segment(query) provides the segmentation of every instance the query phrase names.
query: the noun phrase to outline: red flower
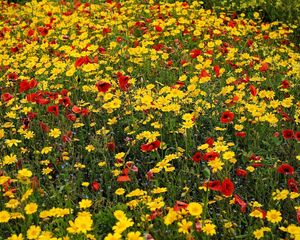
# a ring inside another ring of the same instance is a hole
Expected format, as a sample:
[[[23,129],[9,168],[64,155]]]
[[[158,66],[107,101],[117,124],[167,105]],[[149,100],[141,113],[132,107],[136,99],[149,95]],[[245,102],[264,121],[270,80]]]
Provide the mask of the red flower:
[[[2,101],[7,102],[13,98],[13,97],[14,96],[9,93],[3,93],[1,96]]]
[[[192,49],[190,53],[190,57],[193,58],[193,59],[198,57],[198,56],[202,54],[202,51],[199,49]]]
[[[212,161],[216,159],[218,156],[219,158],[219,154],[216,152],[212,151],[212,152],[205,153],[203,159],[206,161]]]
[[[294,138],[294,134],[293,130],[287,129],[282,131],[282,136],[283,134],[284,139],[290,139]]]
[[[91,186],[92,190],[96,192],[99,191],[100,187],[101,187],[99,183],[96,181],[95,181],[91,183]]]
[[[246,132],[237,132],[236,131],[235,136],[243,138],[247,137],[246,136]]]
[[[128,76],[124,76],[122,73],[118,72],[117,74],[119,85],[119,87],[122,89],[120,90],[127,91],[129,87],[130,86],[129,81],[130,78]]]
[[[18,75],[14,72],[13,73],[9,73],[7,76],[9,81],[10,80],[17,80],[18,79]]]
[[[52,105],[54,106],[48,106],[47,112],[52,113],[56,116],[58,116],[59,112],[58,110],[58,106],[56,105]]]
[[[38,27],[38,31],[42,36],[46,36],[48,33],[48,29],[44,27]]]
[[[292,190],[291,191],[299,193],[298,192],[298,183],[295,179],[291,178],[293,179],[289,179],[288,182],[288,188]]]
[[[283,80],[281,83],[281,88],[282,88],[286,89],[290,87],[290,84],[288,80]]]
[[[212,190],[217,191],[221,191],[222,189],[221,181],[217,180],[213,180],[215,181],[210,181],[204,184],[204,186]]]
[[[69,97],[64,97],[60,99],[59,102],[61,104],[65,106],[65,107],[69,107],[71,105],[71,101]]]
[[[149,152],[157,149],[157,147],[158,149],[160,145],[160,141],[158,140],[157,140],[153,142],[148,144],[144,144],[141,146],[141,150],[144,152]]]
[[[300,141],[300,131],[299,131],[295,133],[295,139],[297,139],[297,141]]]
[[[249,87],[250,88],[250,92],[252,96],[256,96],[257,95],[257,91],[255,87],[253,87],[255,86],[251,84]]]
[[[202,160],[203,156],[201,152],[196,152],[193,156],[192,158],[194,162],[198,163]]]
[[[235,204],[236,202],[239,206],[240,204],[241,209],[240,207],[241,212],[243,212],[243,214],[246,210],[247,206],[246,202],[244,202],[236,193],[234,196]]]
[[[81,108],[75,105],[72,107],[72,111],[75,113],[81,113],[82,109],[81,111]]]
[[[214,142],[214,139],[212,138],[207,138],[205,142],[205,143],[209,144],[210,147],[213,146]]]
[[[127,175],[120,175],[119,177],[118,175],[117,182],[130,182],[131,180],[129,176]]]
[[[232,195],[232,194],[234,191],[234,185],[232,181],[230,179],[226,178],[222,183],[222,187],[221,191],[223,195],[228,196]]]
[[[204,69],[203,69],[200,74],[200,78],[209,77],[210,77],[210,74]]]
[[[180,211],[182,209],[186,209],[188,206],[188,204],[184,202],[180,201],[176,201],[176,203],[174,207],[173,206],[174,211]]]
[[[49,132],[50,130],[50,129],[44,122],[40,121],[39,124],[41,128],[43,131],[44,132]]]
[[[297,220],[297,221],[300,225],[300,210],[299,208],[296,212]]]
[[[268,70],[269,64],[267,63],[262,63],[261,67],[258,69],[262,72],[264,72]]]
[[[291,165],[287,164],[283,164],[281,165],[277,168],[277,172],[287,175],[293,175],[294,173],[294,169]]]
[[[217,65],[214,66],[214,71],[217,78],[220,76],[220,67]]]
[[[111,86],[111,84],[106,82],[100,81],[96,83],[96,86],[99,92],[103,92],[104,93],[108,91]]]
[[[66,115],[67,119],[70,121],[75,121],[76,119],[76,115],[72,113],[70,113]]]
[[[229,123],[233,121],[234,117],[234,113],[229,111],[224,111],[222,114],[221,118],[220,119],[221,123]]]
[[[161,27],[157,25],[156,27],[155,25],[155,30],[158,32],[162,32],[163,31],[162,27]]]
[[[248,173],[246,170],[240,169],[236,169],[236,175],[240,177],[246,177]]]
[[[112,142],[108,142],[107,145],[108,150],[113,151],[114,151],[116,147],[115,143],[111,141]]]

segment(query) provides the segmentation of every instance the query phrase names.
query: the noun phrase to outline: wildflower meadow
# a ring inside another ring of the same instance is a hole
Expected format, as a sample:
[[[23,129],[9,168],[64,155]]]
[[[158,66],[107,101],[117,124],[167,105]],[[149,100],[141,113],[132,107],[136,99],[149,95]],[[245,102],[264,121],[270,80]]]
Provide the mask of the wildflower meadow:
[[[300,240],[300,196],[299,192],[300,134],[300,58],[299,43],[290,40],[297,25],[276,21],[264,22],[260,12],[252,11],[251,16],[241,12],[217,11],[203,7],[203,2],[137,0],[93,2],[33,0],[22,4],[2,2],[0,16],[0,239],[15,240],[35,239],[42,240],[120,240],[152,240],[265,239]]]

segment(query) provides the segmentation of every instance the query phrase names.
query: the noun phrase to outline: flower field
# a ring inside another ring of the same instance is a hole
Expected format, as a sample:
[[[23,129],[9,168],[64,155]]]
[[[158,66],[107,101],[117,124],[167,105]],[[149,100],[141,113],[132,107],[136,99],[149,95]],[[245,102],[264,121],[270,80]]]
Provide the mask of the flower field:
[[[0,239],[16,240],[29,239],[71,239],[139,240],[190,239],[300,239],[300,200],[299,187],[300,139],[300,47],[288,39],[295,27],[279,22],[264,23],[257,11],[250,20],[245,14],[218,13],[203,8],[200,1],[166,3],[132,0],[117,2],[94,3],[33,1],[21,5],[2,2],[0,17],[0,146]]]

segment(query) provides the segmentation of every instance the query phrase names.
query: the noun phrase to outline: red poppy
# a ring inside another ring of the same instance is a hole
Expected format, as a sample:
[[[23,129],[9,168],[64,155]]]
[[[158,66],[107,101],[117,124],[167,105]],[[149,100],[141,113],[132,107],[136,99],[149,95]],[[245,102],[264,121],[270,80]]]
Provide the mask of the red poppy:
[[[81,108],[75,105],[72,107],[72,111],[75,113],[81,113]]]
[[[47,112],[52,113],[56,116],[58,116],[59,112],[58,107],[57,105],[51,105],[53,106],[48,106],[47,111]]]
[[[155,30],[158,32],[162,32],[163,31],[162,27],[161,27],[157,25],[156,27],[155,25]]]
[[[256,96],[257,95],[257,91],[254,85],[251,84],[249,87],[250,88],[250,92],[252,96]]]
[[[68,131],[65,135],[64,133],[61,138],[63,142],[71,142],[71,138],[73,134],[72,131]]]
[[[60,93],[62,96],[67,96],[68,92],[68,90],[66,89],[62,89]]]
[[[235,136],[243,138],[247,137],[246,136],[246,132],[237,132],[236,131]]]
[[[217,191],[221,191],[222,189],[221,181],[217,180],[212,180],[214,181],[210,181],[204,184],[204,186],[212,190]]]
[[[103,28],[103,32],[102,30],[103,35],[106,35],[111,32],[111,29],[109,28]]]
[[[269,66],[269,64],[265,62],[266,63],[262,63],[261,68],[260,66],[259,71],[264,72],[268,70]]]
[[[184,202],[180,201],[176,201],[176,203],[173,208],[175,212],[176,211],[180,211],[182,209],[186,209],[188,206],[188,204]]]
[[[14,96],[9,93],[3,93],[1,96],[2,101],[7,102],[13,98],[13,97]]]
[[[295,134],[295,139],[298,141],[300,141],[300,131],[297,131]]]
[[[119,177],[118,175],[117,182],[130,182],[131,180],[129,176],[127,175],[120,175]]]
[[[101,186],[99,185],[101,184],[96,181],[95,181],[91,183],[91,187],[94,192],[100,191],[99,190]]]
[[[288,182],[288,187],[291,191],[299,193],[298,192],[298,183],[295,179],[291,178],[293,179],[289,179]]]
[[[149,152],[157,149],[157,147],[158,149],[160,145],[160,141],[158,140],[157,140],[153,142],[148,144],[144,144],[141,146],[141,150],[144,152]]]
[[[112,142],[108,142],[107,145],[107,147],[109,151],[114,151],[116,147],[115,143],[111,141]]]
[[[37,103],[41,105],[45,105],[49,103],[51,101],[49,99],[45,98],[41,97],[43,96],[38,96],[36,100],[36,104]]]
[[[209,77],[210,77],[210,74],[204,69],[203,69],[200,74],[200,78]]]
[[[18,75],[14,72],[13,73],[9,73],[7,76],[9,81],[10,80],[17,80],[18,79]]]
[[[124,76],[122,73],[118,72],[117,75],[119,84],[119,88],[120,86],[121,90],[126,91],[128,90],[130,86],[129,81],[130,80],[129,76]]]
[[[92,63],[92,59],[91,61],[88,56],[82,56],[84,57],[79,57],[75,62],[75,67],[77,68],[83,65],[84,64]]]
[[[236,169],[236,175],[240,177],[245,177],[249,174],[248,173],[246,170],[242,169]]]
[[[283,80],[281,83],[281,88],[286,89],[290,87],[290,84],[288,80]]]
[[[229,111],[224,111],[222,114],[221,118],[220,119],[221,123],[229,123],[233,121],[234,117],[234,113]]]
[[[287,129],[282,131],[282,136],[283,134],[284,139],[290,139],[294,138],[294,134],[293,130]]]
[[[66,97],[61,98],[59,101],[59,103],[65,106],[66,107],[68,107],[72,104],[70,98],[66,96]]]
[[[240,204],[241,209],[240,207],[240,211],[244,213],[246,210],[247,206],[246,202],[244,202],[236,193],[234,196],[235,204],[236,202],[239,206]]]
[[[37,113],[33,112],[29,112],[27,115],[27,117],[30,119],[28,120],[32,120],[37,117]]]
[[[70,121],[75,121],[76,119],[76,115],[72,113],[70,113],[66,115],[67,119]]]
[[[48,34],[48,28],[42,27],[38,27],[38,33],[39,31],[40,35],[45,36]]]
[[[204,160],[207,161],[212,161],[216,159],[218,156],[219,158],[219,153],[213,151],[211,152],[205,153],[203,157]]]
[[[193,156],[192,158],[194,162],[198,163],[202,160],[203,156],[204,155],[200,152],[196,152]]]
[[[213,69],[214,69],[215,74],[217,78],[220,76],[220,67],[217,65],[215,65]]]
[[[44,132],[49,132],[50,130],[50,129],[44,122],[40,121],[39,124],[39,125],[43,131]]]
[[[99,92],[103,92],[104,93],[108,91],[111,86],[111,84],[106,82],[100,81],[96,83],[96,86]]]
[[[205,142],[207,144],[211,147],[211,145],[212,147],[214,143],[214,139],[212,138],[207,138]]]
[[[232,181],[230,179],[226,178],[222,183],[222,187],[221,191],[223,195],[228,196],[232,195],[232,194],[234,191],[234,185]]]
[[[287,164],[283,164],[281,165],[277,168],[277,172],[287,175],[293,175],[294,173],[294,169],[291,165]]]
[[[198,56],[202,54],[202,51],[199,49],[192,49],[190,53],[190,57],[193,58],[193,59],[198,57]]]

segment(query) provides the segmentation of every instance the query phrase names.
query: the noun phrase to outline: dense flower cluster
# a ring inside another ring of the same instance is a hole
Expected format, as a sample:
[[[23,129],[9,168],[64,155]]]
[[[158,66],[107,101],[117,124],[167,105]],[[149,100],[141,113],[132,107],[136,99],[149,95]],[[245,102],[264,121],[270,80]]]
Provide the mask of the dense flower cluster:
[[[45,0],[38,2],[34,0],[22,6],[3,2],[0,17],[0,142],[1,146],[0,169],[0,238],[11,240],[34,239],[66,240],[71,239],[127,239],[131,240],[160,239],[300,239],[299,169],[300,115],[299,89],[300,75],[300,55],[296,46],[288,40],[293,28],[279,22],[263,23],[255,13],[255,21],[239,16],[205,10],[199,1],[169,3],[131,0],[118,2],[109,0],[100,4]]]

